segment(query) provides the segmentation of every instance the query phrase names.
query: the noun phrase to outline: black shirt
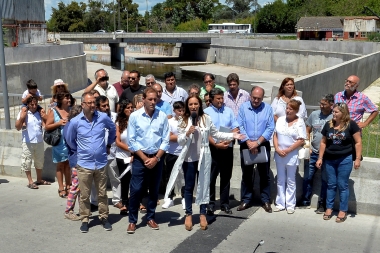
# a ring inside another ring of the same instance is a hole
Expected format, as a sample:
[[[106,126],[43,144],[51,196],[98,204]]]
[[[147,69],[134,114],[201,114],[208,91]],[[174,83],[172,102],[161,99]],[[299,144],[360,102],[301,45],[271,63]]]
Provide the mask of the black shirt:
[[[120,102],[126,99],[130,100],[132,103],[134,95],[143,94],[144,89],[145,91],[146,86],[140,85],[139,84],[139,88],[136,90],[134,90],[131,86],[125,89],[121,95],[119,99],[119,103]]]
[[[322,130],[321,134],[326,137],[326,147],[324,155],[324,159],[331,160],[352,154],[352,150],[353,146],[352,144],[354,141],[353,135],[358,132],[360,132],[360,128],[358,126],[356,122],[351,120],[349,126],[345,130],[341,131],[336,130],[330,127],[327,121]]]

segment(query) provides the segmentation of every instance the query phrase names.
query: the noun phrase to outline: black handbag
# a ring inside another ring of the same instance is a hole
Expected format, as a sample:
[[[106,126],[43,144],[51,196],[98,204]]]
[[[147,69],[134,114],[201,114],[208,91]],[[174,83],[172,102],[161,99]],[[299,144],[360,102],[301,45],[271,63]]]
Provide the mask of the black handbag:
[[[61,127],[59,127],[53,130],[47,131],[44,132],[44,140],[47,144],[52,146],[56,146],[59,144],[61,137]],[[61,115],[59,113],[56,109],[52,109],[57,113],[60,118],[61,119],[62,119]]]

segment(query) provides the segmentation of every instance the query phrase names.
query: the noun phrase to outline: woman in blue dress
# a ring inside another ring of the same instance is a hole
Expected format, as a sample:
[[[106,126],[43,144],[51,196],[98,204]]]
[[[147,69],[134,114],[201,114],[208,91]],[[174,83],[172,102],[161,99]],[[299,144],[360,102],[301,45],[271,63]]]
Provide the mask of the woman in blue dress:
[[[71,181],[71,175],[70,168],[68,160],[68,150],[65,141],[63,137],[63,128],[68,120],[68,116],[70,109],[71,102],[71,98],[70,93],[66,92],[56,94],[57,102],[57,106],[49,112],[45,127],[45,129],[50,131],[60,127],[61,131],[61,137],[60,141],[58,145],[52,147],[52,153],[53,163],[57,164],[56,170],[56,174],[57,180],[59,186],[58,193],[61,198],[66,198],[70,189]],[[63,183],[63,176],[65,179],[66,187]]]

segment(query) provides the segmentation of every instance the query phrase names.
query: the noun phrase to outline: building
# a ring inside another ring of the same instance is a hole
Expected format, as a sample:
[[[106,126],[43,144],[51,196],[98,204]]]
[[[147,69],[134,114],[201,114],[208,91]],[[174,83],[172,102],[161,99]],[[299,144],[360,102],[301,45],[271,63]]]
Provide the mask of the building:
[[[333,17],[301,17],[297,23],[296,27],[297,31],[297,39],[302,40],[367,40],[369,33],[374,32],[380,32],[379,26],[380,28],[379,18],[375,16],[351,17],[339,17],[335,16]]]
[[[339,39],[343,39],[343,31],[344,17],[301,17],[297,23],[296,27],[297,31],[297,39],[302,40],[328,40]]]
[[[47,31],[45,19],[45,15],[44,0],[2,0],[0,3],[2,12],[3,26],[7,31],[5,37],[9,45],[16,46],[20,44],[44,44],[47,40]]]
[[[380,31],[380,27],[379,18],[375,16],[364,16],[362,17],[345,17],[344,20],[344,24],[343,31],[344,29],[344,34],[343,36],[344,40],[367,40],[369,33],[375,32],[379,32]]]

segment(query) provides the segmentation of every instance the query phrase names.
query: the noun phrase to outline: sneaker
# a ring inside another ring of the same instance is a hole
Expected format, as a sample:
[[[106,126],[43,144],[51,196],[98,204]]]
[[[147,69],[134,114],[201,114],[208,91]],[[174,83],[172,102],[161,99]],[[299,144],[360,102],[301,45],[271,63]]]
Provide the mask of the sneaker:
[[[80,231],[83,233],[87,233],[89,231],[88,222],[82,222],[82,224],[80,228]]]
[[[102,220],[101,218],[101,222],[103,226],[103,227],[106,231],[110,231],[112,230],[112,226],[111,225],[108,221],[107,218],[103,218]]]
[[[323,205],[319,205],[318,209],[316,211],[317,214],[324,214],[325,213],[325,209]]]
[[[174,206],[173,200],[169,198],[167,198],[163,201],[165,201],[163,205],[162,203],[162,208],[164,209],[168,209],[170,207]]]
[[[287,213],[290,214],[292,214],[296,211],[293,209],[287,209]]]
[[[186,209],[185,199],[183,197],[181,201],[183,210],[187,210]]]
[[[285,210],[285,208],[274,207],[273,212],[280,212]]]
[[[64,218],[67,219],[74,221],[77,221],[81,218],[75,214],[74,213],[73,211],[69,211],[69,212],[64,214]]]

